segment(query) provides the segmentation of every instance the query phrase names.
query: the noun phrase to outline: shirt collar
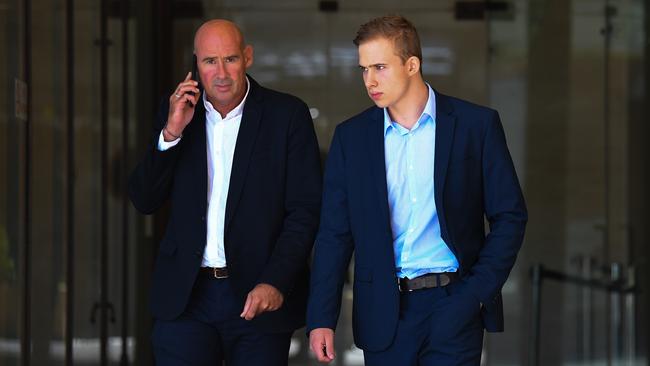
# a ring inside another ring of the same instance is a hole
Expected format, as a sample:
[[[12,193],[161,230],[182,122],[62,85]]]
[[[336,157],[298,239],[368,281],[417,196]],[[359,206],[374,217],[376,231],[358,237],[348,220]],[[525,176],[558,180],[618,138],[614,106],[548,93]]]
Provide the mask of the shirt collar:
[[[242,100],[234,109],[227,113],[226,117],[222,119],[225,120],[241,116],[243,112],[243,107],[247,98],[248,94],[250,90],[250,83],[248,77],[246,77],[247,88],[245,96]],[[207,98],[207,95],[204,91],[203,96],[203,101],[205,108],[207,114],[215,114],[221,119],[220,112],[216,111],[211,103]]]
[[[423,123],[427,120],[426,116],[430,117],[433,122],[435,122],[436,107],[435,98],[435,93],[428,83],[426,83],[428,90],[428,98],[423,111],[417,122],[412,129],[415,129],[419,124]],[[408,130],[392,120],[388,112],[388,107],[383,108],[384,114],[384,137],[388,131],[391,127],[400,131],[404,130],[408,134]]]

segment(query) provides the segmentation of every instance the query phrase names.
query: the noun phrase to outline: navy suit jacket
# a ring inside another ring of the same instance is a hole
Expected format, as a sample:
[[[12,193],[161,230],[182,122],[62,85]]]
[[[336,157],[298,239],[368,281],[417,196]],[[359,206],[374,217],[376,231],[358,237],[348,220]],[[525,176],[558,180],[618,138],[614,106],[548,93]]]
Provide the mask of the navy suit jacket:
[[[353,251],[355,256],[353,310],[353,328],[355,342],[361,349],[379,351],[389,346],[394,338],[399,312],[399,300],[388,203],[384,153],[384,117],[382,108],[372,107],[338,126],[333,137],[326,166],[320,228],[316,238],[306,330],[324,327],[334,329],[339,315],[344,276]],[[497,111],[435,92],[436,102],[436,127],[434,167],[434,195],[443,239],[459,260],[459,271],[469,290],[483,305],[482,316],[485,328],[490,331],[503,331],[503,314],[500,290],[508,276],[522,242],[528,215]],[[489,233],[485,229],[485,217],[489,224]]]
[[[230,279],[243,304],[246,295],[257,283],[267,283],[279,289],[284,295],[284,304],[279,310],[262,314],[253,320],[262,330],[275,332],[294,330],[304,325],[306,302],[309,281],[308,262],[318,224],[321,198],[321,175],[319,151],[312,121],[307,106],[298,98],[264,88],[249,77],[250,89],[244,108],[235,148],[226,207],[224,237],[226,258]],[[151,146],[130,177],[129,194],[134,206],[145,214],[154,213],[166,200],[171,200],[170,214],[155,266],[151,295],[151,309],[154,316],[161,319],[174,319],[184,312],[201,264],[206,241],[207,185],[208,181],[205,118],[205,109],[201,98],[192,120],[185,129],[179,144],[165,151],[157,150],[158,137],[167,119],[168,102],[163,103],[158,120],[153,129]]]

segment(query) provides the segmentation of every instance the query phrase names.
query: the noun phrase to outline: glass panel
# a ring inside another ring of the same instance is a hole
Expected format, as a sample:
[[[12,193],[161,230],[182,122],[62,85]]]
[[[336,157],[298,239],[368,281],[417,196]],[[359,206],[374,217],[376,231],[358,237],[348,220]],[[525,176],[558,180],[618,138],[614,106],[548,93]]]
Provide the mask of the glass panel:
[[[100,329],[100,310],[94,306],[100,301],[100,261],[101,205],[100,114],[100,49],[99,45],[100,33],[100,0],[93,1],[75,1],[74,37],[75,49],[74,69],[75,79],[74,159],[75,163],[74,230],[75,255],[74,262],[74,336],[73,351],[75,364],[98,364],[100,357],[99,333]]]
[[[524,246],[504,291],[506,333],[487,335],[487,364],[526,364],[530,342],[530,266],[538,262],[552,270],[578,277],[589,277],[598,281],[610,281],[612,262],[623,263],[622,276],[627,277],[626,265],[635,262],[630,251],[632,237],[629,213],[629,180],[639,177],[630,171],[629,141],[630,124],[639,123],[642,114],[634,103],[647,98],[643,91],[643,1],[547,0],[513,0],[509,11],[491,14],[489,25],[491,53],[489,67],[490,104],[500,111],[512,155],[525,191],[530,215]],[[592,289],[566,281],[559,282],[546,279],[543,288],[540,364],[586,364],[616,362],[634,362],[635,356],[634,308],[629,299],[612,296],[601,289]],[[610,5],[612,33],[608,46],[604,35],[606,2]]]
[[[529,1],[511,1],[511,10],[489,14],[489,46],[490,52],[487,65],[488,77],[489,106],[498,111],[505,131],[510,152],[522,187],[526,187],[527,115],[527,105],[529,34]],[[487,365],[510,365],[527,364],[526,353],[528,344],[527,337],[521,336],[529,322],[529,312],[525,306],[529,306],[528,264],[523,264],[523,256],[520,257],[502,291],[505,310],[505,333],[491,333],[486,335],[484,359]]]
[[[123,201],[126,194],[126,177],[130,172],[130,165],[125,163],[125,155],[131,150],[129,146],[124,147],[123,143],[123,95],[123,55],[124,45],[122,35],[122,19],[117,14],[108,21],[108,36],[112,43],[109,53],[109,80],[108,113],[109,117],[108,154],[109,159],[108,216],[108,255],[108,298],[114,309],[114,320],[109,322],[108,357],[110,365],[121,365],[123,348],[122,331],[126,319],[126,343],[127,359],[133,363],[135,355],[134,326],[134,292],[144,290],[136,288],[134,259],[136,251],[135,232],[136,215],[130,201]],[[128,82],[129,114],[129,130],[133,132],[137,121],[135,114],[137,105],[137,88],[134,81],[136,22],[130,19],[128,26],[129,61],[127,66],[130,77]],[[123,206],[126,202],[127,208],[128,247],[125,254],[123,245],[125,225]],[[130,146],[136,146],[132,132],[128,137]],[[126,309],[122,306],[126,296]],[[124,282],[124,276],[129,277]]]
[[[24,78],[24,37],[23,30],[24,24],[23,1],[1,1],[0,6],[0,106],[0,148],[2,152],[0,156],[0,365],[19,365],[21,361],[20,342],[23,313],[23,278],[22,274],[24,257],[24,174],[26,166],[25,159],[25,128],[24,109],[16,110],[16,80],[22,85]]]
[[[65,79],[66,51],[64,1],[32,1],[32,86],[32,106],[31,110],[32,134],[31,183],[32,241],[31,259],[32,277],[31,290],[32,364],[63,365],[64,355],[65,305],[65,289],[66,167],[66,90]]]

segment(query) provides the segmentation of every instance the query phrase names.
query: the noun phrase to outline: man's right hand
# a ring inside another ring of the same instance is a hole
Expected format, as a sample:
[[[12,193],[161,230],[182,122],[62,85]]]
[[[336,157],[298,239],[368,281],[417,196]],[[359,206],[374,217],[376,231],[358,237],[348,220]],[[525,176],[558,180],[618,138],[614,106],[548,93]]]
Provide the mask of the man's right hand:
[[[163,130],[163,136],[166,141],[172,141],[181,136],[183,131],[192,119],[196,105],[200,97],[200,92],[198,88],[198,82],[191,79],[192,74],[190,71],[186,77],[177,87],[169,100],[170,104],[167,122]]]
[[[334,341],[334,331],[329,328],[316,328],[310,332],[309,338],[310,340],[310,348],[312,352],[316,357],[319,362],[325,363],[329,363],[335,358]]]

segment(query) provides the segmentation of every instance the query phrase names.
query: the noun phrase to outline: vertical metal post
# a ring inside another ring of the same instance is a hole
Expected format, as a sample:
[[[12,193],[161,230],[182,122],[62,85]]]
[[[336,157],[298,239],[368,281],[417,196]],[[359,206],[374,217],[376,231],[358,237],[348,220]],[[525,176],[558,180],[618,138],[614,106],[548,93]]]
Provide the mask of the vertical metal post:
[[[543,268],[541,264],[536,264],[531,271],[532,295],[531,333],[529,341],[529,357],[528,366],[539,366],[539,359],[540,337],[541,331],[540,327],[541,321],[541,310],[542,288],[542,274]]]
[[[585,331],[584,321],[585,322],[584,310],[585,304],[584,287],[575,287],[576,293],[577,294],[576,299],[577,306],[576,307],[576,349],[577,357],[578,361],[583,362],[585,361],[585,351],[584,347],[585,343],[585,338],[589,335]],[[588,261],[587,257],[583,255],[579,255],[572,260],[576,265],[578,273],[584,278],[584,271],[585,261]]]
[[[625,339],[625,347],[626,359],[628,360],[627,365],[631,366],[635,364],[636,350],[636,339],[637,341],[636,332],[636,290],[624,293],[625,305],[624,313],[626,334]],[[635,289],[636,283],[636,270],[635,266],[631,265],[627,269],[627,274],[626,289]]]
[[[604,0],[604,8],[603,12],[604,18],[604,27],[600,30],[604,38],[603,55],[603,147],[604,195],[603,199],[604,209],[604,224],[603,233],[604,239],[603,248],[604,260],[608,260],[609,256],[610,209],[609,195],[610,191],[610,179],[609,175],[610,169],[610,113],[609,72],[610,56],[612,27],[612,18],[615,13],[615,8],[611,6],[609,0]]]
[[[583,344],[582,348],[585,356],[584,361],[593,361],[594,357],[593,351],[594,349],[594,334],[593,330],[594,326],[594,314],[593,307],[594,301],[592,288],[589,286],[583,286],[582,289],[584,308],[582,312],[583,316],[583,329],[582,331],[585,336],[583,339]],[[584,262],[582,276],[585,280],[590,281],[593,279],[593,270],[595,263],[594,259],[590,256],[587,256]]]
[[[108,196],[108,117],[108,47],[109,45],[107,27],[108,9],[108,0],[100,0],[100,8],[100,86],[100,157],[101,181],[100,192],[101,196],[100,205],[100,305],[100,365],[105,366],[108,364],[107,346],[108,340],[108,313],[109,309],[108,302]]]
[[[66,74],[67,102],[67,161],[66,165],[67,175],[67,205],[66,209],[67,237],[66,266],[66,305],[65,328],[65,366],[73,366],[73,352],[74,322],[75,276],[75,225],[75,143],[74,118],[75,114],[74,107],[74,77],[75,73],[74,62],[74,0],[66,0],[66,20],[67,66]]]
[[[21,352],[21,366],[29,366],[31,363],[31,346],[32,342],[31,335],[31,261],[31,230],[32,226],[31,209],[31,129],[32,125],[31,116],[31,94],[32,96],[31,63],[31,0],[23,0],[24,34],[23,44],[24,58],[23,62],[24,68],[24,79],[27,86],[26,116],[25,127],[25,143],[24,148],[25,160],[24,183],[24,244],[23,267],[22,323]]]
[[[609,295],[611,307],[610,310],[610,331],[608,335],[610,340],[609,343],[611,348],[610,353],[611,357],[610,361],[612,365],[619,365],[621,361],[622,351],[623,347],[622,342],[623,334],[621,314],[622,309],[621,302],[621,293],[619,292],[621,276],[621,265],[618,263],[611,263],[610,270],[610,276],[612,287]]]
[[[603,50],[603,153],[603,203],[604,207],[603,248],[602,257],[604,261],[609,261],[610,257],[609,253],[610,225],[610,179],[609,175],[610,169],[610,106],[609,101],[610,97],[609,88],[609,71],[611,40],[612,26],[611,20],[613,13],[612,7],[609,0],[604,0],[603,14],[604,18],[604,25],[601,31],[604,39]],[[611,365],[612,356],[611,351],[613,347],[610,336],[612,333],[611,324],[607,321],[607,365]],[[610,297],[606,296],[606,309],[611,313],[611,308]]]
[[[127,186],[129,162],[129,148],[128,144],[129,122],[129,45],[128,23],[129,19],[129,0],[121,0],[120,4],[121,14],[122,36],[122,152],[123,156],[122,163],[122,182],[123,186],[122,193],[122,299],[121,309],[122,311],[121,334],[122,345],[120,362],[121,366],[126,366],[129,364],[128,353],[128,336],[129,314],[128,310],[129,298],[129,217],[129,202],[127,194]]]

